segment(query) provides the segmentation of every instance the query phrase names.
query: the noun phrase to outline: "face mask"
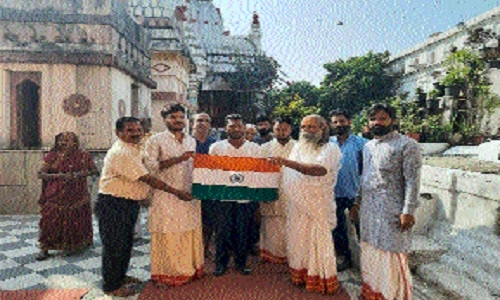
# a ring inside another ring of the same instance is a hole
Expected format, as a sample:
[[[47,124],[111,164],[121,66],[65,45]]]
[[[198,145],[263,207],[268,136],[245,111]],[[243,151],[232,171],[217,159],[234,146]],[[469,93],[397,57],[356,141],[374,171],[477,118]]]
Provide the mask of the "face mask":
[[[383,136],[391,132],[392,130],[392,126],[375,126],[370,128],[370,132],[374,134],[376,136]]]
[[[350,126],[348,125],[344,126],[340,126],[332,127],[331,131],[332,135],[336,135],[338,136],[343,135],[349,132],[350,130]]]
[[[268,134],[271,130],[272,129],[262,128],[258,130],[260,135],[263,136],[269,135]]]

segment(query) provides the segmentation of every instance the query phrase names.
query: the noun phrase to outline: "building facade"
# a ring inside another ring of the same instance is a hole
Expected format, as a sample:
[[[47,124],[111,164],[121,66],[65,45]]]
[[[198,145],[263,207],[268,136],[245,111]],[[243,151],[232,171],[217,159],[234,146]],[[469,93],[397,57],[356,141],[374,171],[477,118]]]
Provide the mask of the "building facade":
[[[448,56],[454,51],[466,48],[466,42],[469,35],[469,31],[480,27],[486,30],[491,29],[494,33],[500,34],[500,6],[494,9],[456,26],[444,32],[433,33],[427,40],[411,48],[391,57],[391,71],[400,78],[400,86],[397,93],[408,95],[410,99],[414,98],[416,89],[419,88],[426,93],[432,91],[437,83],[442,81],[446,74],[446,70],[444,63]],[[500,96],[500,73],[498,61],[499,55],[496,57],[492,58],[487,65],[488,76],[492,84],[490,90]],[[493,135],[499,134],[500,122],[500,110],[496,110],[489,118],[489,122],[484,122],[485,126],[484,131],[489,132]],[[440,105],[444,112],[449,117],[452,107],[451,103],[446,98],[442,100]],[[500,49],[498,46],[498,40],[492,38],[485,47],[491,48],[498,54],[500,54]],[[474,49],[480,53],[482,49]]]

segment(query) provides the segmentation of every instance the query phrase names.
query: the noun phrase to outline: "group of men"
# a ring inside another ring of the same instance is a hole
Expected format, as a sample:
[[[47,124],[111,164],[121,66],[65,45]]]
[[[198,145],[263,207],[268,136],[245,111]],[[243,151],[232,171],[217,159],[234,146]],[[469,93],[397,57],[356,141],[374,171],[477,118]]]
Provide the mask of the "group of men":
[[[159,287],[184,284],[203,275],[204,260],[207,255],[210,238],[215,231],[215,277],[226,274],[232,252],[236,271],[244,275],[252,274],[246,259],[258,247],[261,258],[272,263],[288,263],[293,284],[306,286],[307,291],[334,294],[341,288],[336,273],[352,267],[352,258],[349,248],[346,209],[357,228],[361,244],[362,298],[367,299],[411,299],[412,290],[407,258],[411,242],[411,228],[415,222],[413,213],[418,203],[421,157],[418,143],[394,131],[396,116],[392,107],[378,103],[368,111],[369,127],[375,138],[369,141],[350,133],[351,120],[348,112],[341,110],[332,111],[329,122],[319,115],[308,115],[301,120],[299,140],[292,140],[292,120],[285,118],[270,119],[263,117],[256,119],[258,135],[250,136],[241,114],[230,114],[226,118],[227,139],[219,141],[210,136],[210,116],[204,112],[193,116],[193,136],[186,134],[186,110],[180,105],[167,106],[161,113],[167,127],[165,131],[152,136],[140,147],[142,132],[139,120],[131,117],[120,118],[116,123],[117,141],[107,153],[102,173],[97,207],[100,234],[103,244],[103,265],[104,291],[112,295],[127,296],[134,293],[127,284],[137,280],[126,275],[132,249],[134,225],[137,219],[140,201],[152,196],[148,226],[151,234],[151,280]],[[195,153],[223,156],[265,158],[282,168],[278,200],[260,204],[245,200],[195,200],[190,192]],[[337,257],[342,258],[337,265]]]

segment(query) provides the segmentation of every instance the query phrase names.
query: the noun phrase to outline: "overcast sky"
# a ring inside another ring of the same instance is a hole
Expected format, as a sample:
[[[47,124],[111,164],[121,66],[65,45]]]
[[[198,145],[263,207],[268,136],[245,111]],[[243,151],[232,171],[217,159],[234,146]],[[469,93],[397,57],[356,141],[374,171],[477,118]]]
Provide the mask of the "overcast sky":
[[[323,64],[341,58],[362,55],[371,50],[378,52],[387,50],[395,54],[409,48],[426,39],[430,34],[441,31],[445,31],[460,22],[469,20],[498,6],[500,0],[213,0],[214,4],[221,9],[225,27],[233,34],[247,34],[250,28],[253,11],[258,11],[263,32],[263,48],[266,53],[274,57],[282,65],[282,69],[288,76],[287,80],[292,81],[305,80],[319,85],[325,74]]]

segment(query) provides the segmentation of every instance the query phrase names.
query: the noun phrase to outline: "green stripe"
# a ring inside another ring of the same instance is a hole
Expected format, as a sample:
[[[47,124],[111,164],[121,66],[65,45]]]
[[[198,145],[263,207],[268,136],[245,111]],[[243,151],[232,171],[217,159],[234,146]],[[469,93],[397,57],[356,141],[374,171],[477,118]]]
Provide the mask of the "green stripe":
[[[278,199],[278,188],[255,188],[231,186],[217,185],[212,185],[192,184],[192,192],[193,196],[197,199],[204,200],[240,200],[263,201],[273,201]]]

